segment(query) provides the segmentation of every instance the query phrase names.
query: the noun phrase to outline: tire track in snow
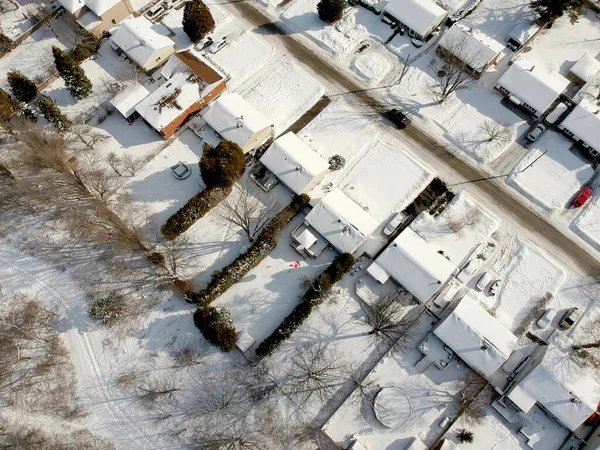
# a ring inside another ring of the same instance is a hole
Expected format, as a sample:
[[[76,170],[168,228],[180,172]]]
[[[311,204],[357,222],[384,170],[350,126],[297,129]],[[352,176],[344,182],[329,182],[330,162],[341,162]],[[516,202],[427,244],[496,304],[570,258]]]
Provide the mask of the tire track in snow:
[[[87,336],[80,333],[73,328],[67,332],[63,333],[71,349],[71,359],[79,375],[87,370],[93,380],[93,384],[104,401],[104,405],[109,412],[115,425],[133,440],[139,442],[143,441],[142,449],[151,448],[155,446],[150,436],[143,431],[120,405],[112,399],[112,395],[105,386],[100,375],[101,370],[97,359]],[[56,290],[49,286],[38,281],[36,275],[6,259],[6,255],[11,253],[1,250],[0,255],[0,262],[9,273],[26,276],[27,280],[24,284],[29,285],[37,292],[36,296],[43,293],[52,301],[67,308],[70,306]],[[87,367],[81,367],[80,363],[85,361]],[[83,355],[83,358],[74,358],[75,355]],[[81,376],[77,378],[81,382]]]

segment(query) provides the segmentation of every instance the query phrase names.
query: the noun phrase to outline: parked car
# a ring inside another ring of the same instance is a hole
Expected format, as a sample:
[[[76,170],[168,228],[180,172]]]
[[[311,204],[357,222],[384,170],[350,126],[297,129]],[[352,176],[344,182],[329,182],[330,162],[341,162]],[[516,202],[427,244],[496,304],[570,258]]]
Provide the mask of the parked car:
[[[398,212],[391,218],[382,231],[386,236],[392,235],[397,228],[406,220],[408,216],[402,212]]]
[[[384,116],[394,123],[399,129],[406,128],[411,122],[409,118],[401,111],[397,109],[392,109],[384,113]]]
[[[564,315],[560,322],[560,326],[565,329],[571,328],[574,323],[578,320],[581,314],[580,310],[576,307],[572,307],[567,310]]]
[[[191,170],[189,166],[180,161],[175,165],[171,167],[172,172],[176,179],[183,180],[187,178],[191,175]]]
[[[541,329],[545,328],[552,323],[556,315],[556,313],[554,309],[553,308],[549,308],[540,316],[536,322],[536,325]]]
[[[528,133],[526,137],[528,141],[533,142],[537,140],[546,129],[545,125],[539,124],[538,124]]]
[[[479,278],[475,285],[476,290],[481,292],[485,290],[494,282],[494,275],[488,272],[484,272]]]
[[[582,189],[573,202],[573,207],[577,208],[582,206],[591,198],[593,194],[592,190],[588,187],[584,187],[586,188]]]
[[[496,279],[489,287],[489,288],[488,292],[490,296],[495,296],[496,294],[496,292],[500,284],[501,280],[500,279]]]
[[[473,261],[472,260],[468,262],[467,262],[460,271],[457,275],[457,279],[462,282],[468,282],[478,268],[477,264]]]
[[[412,38],[411,41],[412,45],[416,47],[416,48],[420,48],[423,46],[424,42],[421,40],[416,38]]]

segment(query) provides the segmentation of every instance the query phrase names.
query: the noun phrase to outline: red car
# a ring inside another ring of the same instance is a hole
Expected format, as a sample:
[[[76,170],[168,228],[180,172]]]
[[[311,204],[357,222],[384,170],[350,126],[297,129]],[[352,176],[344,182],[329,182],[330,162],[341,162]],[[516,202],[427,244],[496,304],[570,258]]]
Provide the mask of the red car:
[[[591,189],[587,187],[580,192],[574,200],[573,202],[573,206],[577,208],[582,206],[583,205],[591,198],[593,194]]]

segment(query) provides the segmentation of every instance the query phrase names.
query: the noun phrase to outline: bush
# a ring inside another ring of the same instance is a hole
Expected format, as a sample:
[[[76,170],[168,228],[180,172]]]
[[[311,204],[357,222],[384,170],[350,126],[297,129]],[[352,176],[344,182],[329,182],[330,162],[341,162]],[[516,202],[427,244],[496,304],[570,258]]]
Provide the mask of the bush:
[[[338,154],[336,154],[331,157],[328,162],[329,162],[329,170],[334,171],[342,169],[345,165],[346,161],[344,157]]]
[[[87,59],[97,52],[100,46],[100,41],[98,40],[89,33],[88,35],[72,49],[69,53],[69,55],[73,61],[77,64],[79,64]]]
[[[18,100],[22,102],[28,102],[34,99],[37,95],[37,88],[34,82],[21,73],[17,71],[10,71],[7,75],[7,79],[12,93],[14,97]]]
[[[215,23],[210,11],[204,3],[200,0],[191,0],[185,4],[184,13],[182,23],[184,30],[192,42],[196,43],[205,37],[209,33],[213,31],[215,27]]]
[[[68,130],[72,126],[72,122],[61,112],[59,108],[51,97],[43,97],[38,104],[40,110],[44,116],[59,132],[63,132]]]
[[[54,46],[52,50],[57,70],[63,79],[67,88],[74,97],[81,99],[88,97],[92,90],[92,86],[91,82],[83,70],[73,58],[69,54],[65,54],[62,50]]]
[[[125,297],[115,292],[111,292],[107,297],[95,300],[89,305],[88,310],[90,317],[94,320],[101,322],[106,326],[110,326],[116,323],[124,315],[125,307]]]
[[[169,239],[174,239],[182,233],[189,229],[192,225],[225,198],[229,195],[231,188],[224,189],[205,189],[190,199],[186,204],[170,217],[168,218],[166,222],[161,228],[161,232]]]
[[[194,324],[199,328],[203,335],[208,341],[217,346],[227,353],[234,349],[237,342],[237,335],[228,311],[222,309],[209,306],[204,306],[198,308],[194,313]]]
[[[15,43],[12,40],[2,33],[0,33],[0,53],[6,52],[10,52],[12,50],[16,47]]]
[[[320,19],[324,21],[333,23],[341,19],[344,10],[345,4],[344,0],[320,0],[317,5],[317,9],[318,13]]]
[[[313,307],[318,304],[330,291],[334,283],[340,280],[344,275],[350,271],[355,261],[354,257],[349,254],[345,253],[338,256],[323,273],[317,276],[308,288],[302,298],[301,301],[295,308],[282,322],[277,329],[260,344],[256,350],[256,356],[263,357],[269,354],[274,350],[286,339],[308,318]]]
[[[242,176],[245,166],[246,161],[242,150],[237,144],[229,141],[223,141],[214,148],[205,148],[204,153],[200,162],[200,168],[203,180],[209,189],[217,187],[226,188],[230,187]]]
[[[459,439],[460,443],[472,443],[474,438],[474,434],[470,431],[465,429],[459,429],[457,435],[458,440]]]

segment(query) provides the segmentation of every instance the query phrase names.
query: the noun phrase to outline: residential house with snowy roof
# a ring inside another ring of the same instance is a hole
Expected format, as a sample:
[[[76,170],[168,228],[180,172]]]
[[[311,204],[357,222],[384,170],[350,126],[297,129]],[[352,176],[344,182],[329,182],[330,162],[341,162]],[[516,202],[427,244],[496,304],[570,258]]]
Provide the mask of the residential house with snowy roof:
[[[137,104],[135,109],[143,119],[165,139],[171,136],[196,113],[216,99],[225,90],[228,78],[221,74],[207,63],[188,52],[182,52],[173,55],[161,70],[160,74],[166,81],[157,89]]]
[[[448,12],[431,0],[390,0],[385,7],[382,16],[382,21],[390,21],[397,24],[400,29],[406,31],[410,37],[418,39],[423,41],[428,39],[432,32],[440,26],[447,16]]]
[[[578,428],[597,411],[600,400],[600,385],[580,366],[567,354],[555,347],[544,347],[545,351],[539,352],[537,357],[518,374],[518,378],[506,392],[504,397],[526,414],[537,404],[547,413],[569,430],[574,431]]]
[[[459,302],[451,313],[434,329],[433,333],[449,347],[472,369],[488,380],[492,378],[493,374],[501,368],[515,348],[518,338],[488,312],[474,299],[467,295]]]
[[[440,41],[437,48],[438,53],[444,56],[448,54],[454,56],[467,65],[468,69],[474,77],[478,79],[491,65],[496,63],[504,48],[502,44],[480,31],[460,23],[455,23],[443,36]]]
[[[378,227],[379,223],[363,209],[339,189],[336,188],[321,199],[306,216],[305,221],[337,250],[341,253],[345,252],[354,254],[360,247]]]
[[[207,124],[221,137],[226,140],[234,142],[240,146],[245,153],[251,151],[271,138],[273,134],[273,124],[237,93],[229,93],[222,96],[202,112],[202,115]]]
[[[457,270],[455,266],[419,235],[410,228],[406,228],[394,240],[371,264],[366,272],[382,284],[391,278],[405,288],[421,303],[426,303],[441,289],[452,274]]]
[[[280,180],[285,185],[291,190],[298,195],[308,193],[328,172],[330,164],[326,161],[303,141],[293,132],[289,132],[275,140],[260,159],[260,162]]]
[[[583,85],[592,79],[593,76],[600,71],[600,62],[589,53],[584,53],[579,59],[571,68],[567,77],[569,79],[579,85]]]
[[[59,0],[59,2],[67,13],[77,20],[84,28],[95,36],[100,37],[107,31],[122,21],[134,11],[129,0]]]
[[[511,101],[536,117],[541,116],[563,92],[569,84],[569,80],[564,77],[557,72],[549,73],[531,63],[524,60],[516,60],[509,68],[498,81],[494,89],[506,97]]]
[[[562,133],[589,152],[593,156],[598,156],[600,153],[600,107],[593,103],[584,100],[574,108],[564,120],[558,126]]]
[[[113,49],[119,53],[123,53],[143,70],[148,72],[165,63],[175,51],[175,44],[170,38],[159,33],[154,29],[154,25],[144,17],[140,16],[135,18],[129,19],[124,21],[110,38],[110,44]]]
[[[129,86],[117,94],[110,102],[113,108],[114,108],[125,118],[132,121],[136,116],[135,106],[149,95],[150,93],[142,84],[136,83]]]
[[[540,29],[540,26],[536,24],[534,20],[527,19],[516,25],[509,33],[507,37],[507,47],[515,51],[520,49],[532,41]]]

